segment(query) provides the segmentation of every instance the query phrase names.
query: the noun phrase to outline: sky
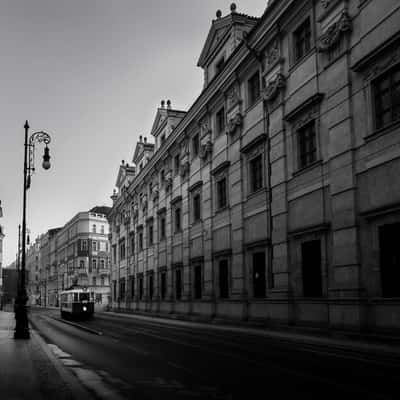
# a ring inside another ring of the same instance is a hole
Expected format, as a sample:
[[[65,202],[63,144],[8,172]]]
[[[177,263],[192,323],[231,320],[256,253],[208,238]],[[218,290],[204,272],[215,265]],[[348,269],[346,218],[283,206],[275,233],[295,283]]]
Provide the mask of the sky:
[[[3,244],[3,267],[14,261],[17,249],[18,227],[22,220],[24,121],[29,120],[30,134],[43,130],[50,134],[52,140],[49,146],[52,166],[47,172],[41,168],[43,144],[36,145],[35,173],[28,193],[27,220],[31,240],[52,228],[62,226],[80,211],[87,211],[95,205],[111,205],[110,196],[114,187],[121,160],[132,161],[133,152],[139,135],[148,136],[160,101],[170,99],[174,108],[187,110],[201,92],[203,85],[203,72],[196,64],[217,9],[221,9],[223,16],[230,12],[231,1],[217,0],[0,0],[0,197],[4,214],[0,221],[6,235]],[[238,0],[237,12],[261,17],[267,4],[266,0]]]

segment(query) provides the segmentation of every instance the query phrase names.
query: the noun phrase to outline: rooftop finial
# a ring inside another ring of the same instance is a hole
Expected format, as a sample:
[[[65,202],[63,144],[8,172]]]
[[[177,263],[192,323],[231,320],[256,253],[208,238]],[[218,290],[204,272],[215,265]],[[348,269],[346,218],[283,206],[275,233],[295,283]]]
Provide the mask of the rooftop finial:
[[[165,106],[165,100],[161,100],[161,107],[164,108]]]
[[[140,135],[139,137],[139,141],[141,144],[142,140],[142,135]]]
[[[216,12],[216,16],[219,20],[220,19],[222,15],[222,12],[219,8]]]
[[[125,164],[125,160],[122,160],[122,165],[124,165]]]
[[[236,4],[234,3],[232,3],[230,7],[231,12],[234,13],[236,12]]]
[[[171,100],[167,100],[167,108],[170,109],[171,107]]]
[[[147,137],[144,137],[144,142],[146,145],[147,141]]]

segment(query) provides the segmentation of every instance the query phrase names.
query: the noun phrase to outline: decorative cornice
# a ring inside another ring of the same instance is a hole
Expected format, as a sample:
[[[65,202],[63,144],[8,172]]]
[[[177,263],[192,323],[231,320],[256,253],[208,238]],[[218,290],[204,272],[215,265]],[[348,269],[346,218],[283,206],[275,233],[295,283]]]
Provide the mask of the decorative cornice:
[[[317,103],[321,102],[325,94],[321,93],[316,93],[308,98],[301,104],[285,115],[284,120],[289,121],[289,122],[294,119],[300,114],[306,110],[309,107]]]
[[[269,81],[267,85],[263,91],[263,99],[270,102],[274,100],[278,94],[280,90],[284,89],[286,86],[286,79],[284,75],[280,72],[279,72],[273,80]]]
[[[342,12],[342,14],[339,20],[330,26],[327,30],[319,39],[319,51],[323,52],[327,52],[332,50],[333,48],[337,46],[341,39],[342,35],[349,33],[352,29],[352,23],[351,19],[346,10]]]
[[[267,139],[267,135],[266,133],[262,133],[256,137],[240,149],[240,151],[245,153],[249,151],[252,147],[257,145],[259,142],[264,141]]]
[[[171,200],[170,204],[172,205],[180,201],[182,201],[182,196],[180,195],[178,196],[177,196],[173,199]]]
[[[189,187],[188,190],[190,192],[196,189],[201,186],[202,186],[203,182],[204,181],[200,180],[196,182]]]
[[[213,169],[211,170],[211,174],[214,175],[218,173],[224,169],[228,168],[230,165],[230,161],[226,160],[218,165]]]

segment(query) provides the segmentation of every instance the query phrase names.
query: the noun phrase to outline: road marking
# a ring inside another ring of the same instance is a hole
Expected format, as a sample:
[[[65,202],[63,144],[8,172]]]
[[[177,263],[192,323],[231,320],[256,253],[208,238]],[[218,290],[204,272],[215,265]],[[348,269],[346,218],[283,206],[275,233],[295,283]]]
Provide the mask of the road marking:
[[[59,358],[67,358],[71,357],[71,354],[67,353],[62,350],[57,346],[54,344],[48,344],[48,345],[54,354]]]

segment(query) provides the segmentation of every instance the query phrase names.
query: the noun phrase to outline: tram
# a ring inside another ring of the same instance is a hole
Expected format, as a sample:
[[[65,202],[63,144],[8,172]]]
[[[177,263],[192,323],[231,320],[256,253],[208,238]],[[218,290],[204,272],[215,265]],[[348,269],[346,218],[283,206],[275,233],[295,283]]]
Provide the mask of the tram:
[[[61,292],[60,295],[60,312],[62,318],[72,318],[87,319],[92,317],[94,313],[94,307],[93,294],[85,287],[74,287]]]

